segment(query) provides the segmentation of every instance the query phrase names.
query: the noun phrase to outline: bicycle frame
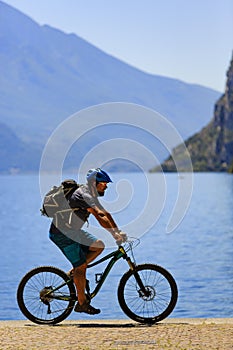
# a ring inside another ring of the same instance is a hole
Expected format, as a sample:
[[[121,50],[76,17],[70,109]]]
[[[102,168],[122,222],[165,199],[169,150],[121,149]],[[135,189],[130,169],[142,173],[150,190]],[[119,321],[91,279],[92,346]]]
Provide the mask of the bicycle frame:
[[[118,246],[120,247],[115,251],[107,255],[93,263],[88,265],[87,268],[90,268],[95,266],[111,258],[111,259],[105,268],[99,280],[95,289],[90,293],[90,297],[93,298],[95,297],[101,288],[106,278],[110,272],[115,263],[121,258],[126,259],[131,269],[133,269],[134,265],[131,260],[128,256],[125,250],[122,246]]]
[[[106,278],[110,272],[112,268],[117,261],[122,258],[126,260],[128,262],[130,269],[134,270],[135,265],[127,254],[123,246],[119,246],[119,248],[111,253],[105,256],[93,263],[88,265],[87,268],[90,268],[95,266],[107,260],[111,259],[105,268],[102,274],[100,279],[97,283],[97,285],[95,289],[90,294],[91,299],[95,297],[99,291],[103,284]],[[53,295],[53,293],[61,288],[71,281],[72,280],[68,280],[67,282],[61,284],[51,291],[45,294],[45,297],[48,297],[59,300],[69,300],[70,298],[65,296]],[[139,284],[144,290],[144,287],[139,277],[135,276],[138,281],[138,277],[139,279]],[[138,275],[137,272],[136,275]]]

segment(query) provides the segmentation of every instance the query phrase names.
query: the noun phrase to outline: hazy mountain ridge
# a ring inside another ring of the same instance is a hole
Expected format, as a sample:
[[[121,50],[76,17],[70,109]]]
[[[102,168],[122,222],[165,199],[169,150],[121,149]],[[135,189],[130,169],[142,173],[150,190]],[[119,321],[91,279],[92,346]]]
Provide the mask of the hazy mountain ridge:
[[[38,166],[40,158],[40,151],[34,147],[25,143],[20,140],[17,136],[9,127],[4,124],[0,122],[0,173],[11,173],[15,174],[21,171],[27,172],[34,171]]]
[[[0,91],[1,95],[0,108],[0,121],[12,129],[15,134],[23,141],[42,149],[47,139],[56,126],[69,116],[81,109],[97,104],[109,102],[133,102],[154,109],[169,119],[177,128],[181,135],[185,138],[200,130],[202,126],[206,124],[212,114],[212,106],[220,94],[214,90],[196,85],[188,84],[178,80],[147,74],[105,53],[74,34],[67,34],[46,25],[42,27],[25,15],[0,1]],[[88,139],[86,148],[90,147]],[[22,162],[26,157],[21,157]]]

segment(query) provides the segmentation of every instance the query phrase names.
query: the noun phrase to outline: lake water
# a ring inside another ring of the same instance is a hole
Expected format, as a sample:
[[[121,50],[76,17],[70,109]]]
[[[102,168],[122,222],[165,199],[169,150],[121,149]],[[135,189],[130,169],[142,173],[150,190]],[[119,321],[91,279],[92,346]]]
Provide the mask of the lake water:
[[[167,191],[166,204],[158,220],[151,229],[140,237],[141,243],[135,250],[135,257],[138,263],[151,262],[161,265],[169,270],[177,281],[179,292],[179,299],[176,307],[170,317],[233,317],[233,176],[226,174],[218,174],[205,173],[194,175],[194,187],[190,206],[183,220],[173,233],[167,234],[165,230],[177,190],[177,174],[166,174]],[[1,259],[0,282],[0,320],[16,320],[24,318],[17,306],[16,297],[17,285],[25,273],[32,268],[41,265],[53,265],[69,271],[70,265],[54,245],[48,240],[49,219],[40,216],[40,210],[41,201],[38,177],[33,174],[23,176],[1,176],[0,187],[0,220],[1,243],[0,247]],[[113,269],[100,293],[93,301],[94,306],[99,307],[102,311],[98,318],[107,319],[118,319],[127,318],[118,306],[117,297],[117,287],[121,274],[129,269],[125,261],[120,261]],[[135,173],[133,174],[124,174],[124,178],[135,186],[134,191],[130,190],[131,202],[125,204],[124,209],[116,211],[115,217],[120,227],[126,225],[128,220],[140,215],[140,208],[145,199],[144,175]],[[110,208],[116,206],[118,199],[116,191],[112,183],[113,188],[108,189],[109,202],[116,200],[114,204],[109,204]],[[72,313],[69,319],[91,319],[91,317]],[[156,211],[156,205],[160,200],[159,196],[154,197],[155,206],[146,210],[152,213]],[[158,174],[149,174],[154,183],[158,183]],[[122,174],[112,174],[117,181],[122,178]],[[94,276],[89,274],[90,283],[94,286]],[[140,221],[146,226],[146,214]],[[108,233],[104,232],[102,238],[107,240]],[[96,267],[94,273],[102,271]],[[130,194],[125,189],[125,197]],[[112,248],[107,248],[105,252],[110,252]]]

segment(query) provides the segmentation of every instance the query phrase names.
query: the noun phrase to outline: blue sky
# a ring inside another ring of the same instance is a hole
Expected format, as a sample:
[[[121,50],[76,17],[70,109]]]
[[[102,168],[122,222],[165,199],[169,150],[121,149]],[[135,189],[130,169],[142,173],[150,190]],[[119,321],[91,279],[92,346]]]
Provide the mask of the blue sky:
[[[18,9],[29,16],[40,24],[48,24],[67,33],[74,33],[106,52],[146,72],[179,79],[189,83],[200,84],[223,92],[226,80],[226,71],[229,66],[233,48],[233,0],[88,0],[4,0],[4,2]]]

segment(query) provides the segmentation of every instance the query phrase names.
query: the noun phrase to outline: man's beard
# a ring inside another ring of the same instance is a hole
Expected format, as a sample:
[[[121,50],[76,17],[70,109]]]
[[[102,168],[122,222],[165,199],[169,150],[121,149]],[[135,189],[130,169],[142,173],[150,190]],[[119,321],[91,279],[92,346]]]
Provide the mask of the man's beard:
[[[100,197],[104,196],[105,192],[103,190],[102,192],[98,191],[97,192],[99,197]]]

